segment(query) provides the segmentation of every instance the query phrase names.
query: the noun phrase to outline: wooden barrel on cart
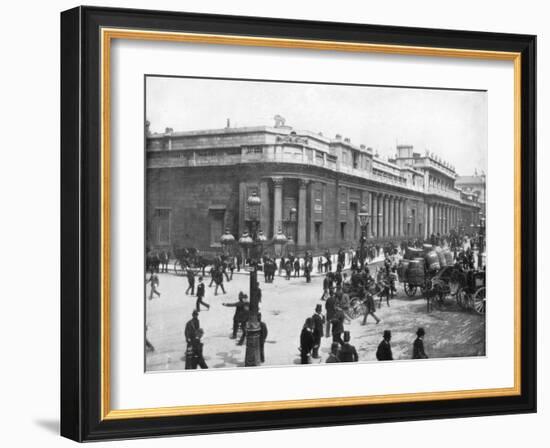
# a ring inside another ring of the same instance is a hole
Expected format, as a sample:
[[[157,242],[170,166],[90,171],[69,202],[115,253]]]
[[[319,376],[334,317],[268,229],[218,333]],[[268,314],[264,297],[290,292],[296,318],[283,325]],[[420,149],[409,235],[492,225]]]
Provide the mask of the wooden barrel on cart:
[[[410,262],[410,260],[405,259],[401,259],[399,263],[397,271],[398,275],[398,278],[400,282],[404,282],[406,281],[406,277]]]
[[[427,268],[432,271],[435,270],[435,271],[440,270],[441,266],[438,254],[435,250],[432,250],[425,255],[425,259]]]
[[[414,285],[423,285],[425,277],[425,267],[424,269],[425,264],[423,258],[415,258],[409,262],[408,266],[407,275],[407,283]]]
[[[412,260],[416,258],[422,257],[423,251],[422,249],[415,248],[411,247],[407,247],[406,251],[405,252],[405,258],[409,260]]]

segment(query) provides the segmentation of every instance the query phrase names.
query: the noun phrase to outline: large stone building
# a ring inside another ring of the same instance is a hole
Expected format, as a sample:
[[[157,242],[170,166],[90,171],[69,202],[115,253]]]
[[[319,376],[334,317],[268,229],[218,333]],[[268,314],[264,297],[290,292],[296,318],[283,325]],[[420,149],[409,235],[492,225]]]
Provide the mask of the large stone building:
[[[466,194],[455,186],[457,175],[453,166],[430,153],[419,154],[410,145],[398,145],[395,157],[385,161],[366,146],[355,144],[339,135],[329,138],[319,133],[295,130],[278,117],[274,126],[234,127],[207,130],[179,132],[167,128],[165,133],[151,134],[147,125],[146,148],[147,180],[147,243],[149,247],[194,247],[204,250],[218,249],[220,237],[226,227],[238,238],[248,226],[249,214],[246,198],[255,193],[261,198],[259,222],[264,233],[269,239],[281,228],[297,244],[296,251],[356,246],[361,232],[357,215],[364,204],[368,208],[370,217],[367,227],[368,239],[378,242],[427,237],[433,233],[447,234],[451,229],[466,228],[478,222],[479,204],[476,196]]]

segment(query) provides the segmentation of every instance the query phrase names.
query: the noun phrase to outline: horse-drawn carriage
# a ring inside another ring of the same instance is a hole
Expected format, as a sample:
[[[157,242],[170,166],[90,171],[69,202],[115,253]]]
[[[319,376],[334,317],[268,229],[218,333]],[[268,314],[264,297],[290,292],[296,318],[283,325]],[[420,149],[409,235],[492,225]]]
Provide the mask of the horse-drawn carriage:
[[[209,253],[195,249],[197,248],[176,248],[174,251],[174,256],[175,260],[173,266],[174,272],[178,275],[184,275],[186,270],[190,268],[197,271],[201,271],[204,276],[206,267],[215,265],[223,261],[223,255],[215,253]]]
[[[447,297],[454,297],[460,307],[467,310],[471,310],[481,315],[485,314],[486,304],[486,294],[485,271],[469,270],[464,270],[458,265],[443,267],[432,277],[431,282],[430,296],[434,299],[436,305],[441,306]]]
[[[460,279],[462,280],[459,288],[456,294],[456,298],[458,305],[462,308],[472,310],[479,314],[484,315],[486,311],[486,279],[485,270],[479,271],[469,271]]]

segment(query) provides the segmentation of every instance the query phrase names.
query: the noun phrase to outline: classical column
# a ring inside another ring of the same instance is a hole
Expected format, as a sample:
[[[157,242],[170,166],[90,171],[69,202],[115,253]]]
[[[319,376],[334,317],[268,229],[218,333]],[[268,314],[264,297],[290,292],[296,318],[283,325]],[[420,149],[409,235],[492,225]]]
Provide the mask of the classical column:
[[[270,200],[268,180],[263,178],[260,182],[260,194],[259,194],[261,202],[260,227],[266,237],[276,234],[276,229],[272,229],[270,225]]]
[[[405,204],[407,203],[406,199],[402,199],[401,202],[401,236],[405,236],[405,217],[406,213],[405,208]]]
[[[428,237],[430,237],[434,231],[434,205],[430,203],[428,213],[429,211],[428,221],[430,224],[430,230],[428,234]]]
[[[384,216],[382,217],[384,221],[384,238],[388,237],[390,216],[389,210],[390,206],[390,199],[388,195],[384,195],[384,211],[381,213],[384,213]]]
[[[369,230],[370,234],[368,235],[369,239],[374,237],[374,214],[373,207],[374,205],[373,194],[372,192],[368,192],[368,208],[370,216],[369,224]]]
[[[437,203],[436,203],[432,205],[433,213],[433,234],[437,234]]]
[[[398,198],[397,205],[397,236],[401,237],[402,235],[402,223],[403,219],[402,214],[402,198]]]
[[[394,197],[389,195],[388,200],[389,213],[388,226],[388,231],[387,236],[389,237],[393,237],[394,214]]]
[[[428,237],[428,223],[429,207],[427,203],[425,203],[424,206],[424,220],[423,218],[424,226],[424,239],[426,240]]]
[[[378,224],[378,238],[382,238],[384,234],[383,229],[383,222],[384,216],[383,218],[384,209],[383,204],[384,206],[384,202],[382,194],[379,194],[378,197],[378,220],[377,218]]]
[[[282,197],[283,177],[274,177],[272,178],[274,189],[273,217],[273,231],[274,235],[277,234],[279,227],[282,227]]]
[[[373,234],[373,238],[377,238],[378,236],[378,194],[372,192],[371,196],[372,200],[371,217],[371,226]]]
[[[395,196],[393,198],[393,225],[392,230],[394,238],[395,237],[400,235],[397,231],[397,225],[399,222],[399,214],[397,210],[397,207],[399,203],[399,199]]]
[[[298,228],[297,235],[297,245],[302,246],[306,244],[306,234],[307,226],[306,209],[307,187],[308,181],[301,179],[299,181],[298,206],[298,219],[297,224]]]

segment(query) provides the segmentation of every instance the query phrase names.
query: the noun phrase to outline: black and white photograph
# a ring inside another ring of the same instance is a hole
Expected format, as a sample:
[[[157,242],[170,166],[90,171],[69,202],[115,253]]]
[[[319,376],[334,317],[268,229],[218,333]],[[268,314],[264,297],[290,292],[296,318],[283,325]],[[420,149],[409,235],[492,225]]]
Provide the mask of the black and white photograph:
[[[482,357],[486,355],[486,270],[487,91],[389,86],[146,75],[145,80],[145,249],[145,368],[146,372],[267,366],[320,365],[332,363],[398,361],[432,358]]]

